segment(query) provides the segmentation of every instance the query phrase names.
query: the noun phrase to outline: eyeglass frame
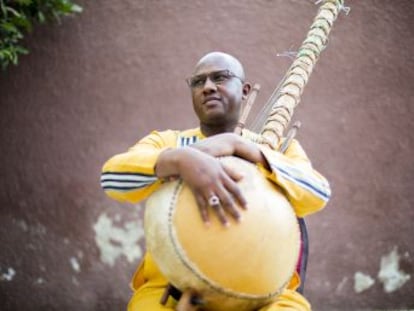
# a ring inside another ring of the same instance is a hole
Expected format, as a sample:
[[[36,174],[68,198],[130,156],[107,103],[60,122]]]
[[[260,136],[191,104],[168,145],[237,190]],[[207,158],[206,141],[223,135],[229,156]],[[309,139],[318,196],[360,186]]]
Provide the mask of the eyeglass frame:
[[[220,85],[228,81],[232,78],[236,78],[240,80],[244,84],[244,80],[231,71],[227,69],[222,69],[224,70],[218,70],[203,74],[195,75],[185,79],[185,80],[187,84],[191,89],[198,88],[204,86],[207,80],[207,78],[216,85]],[[216,81],[217,79],[212,78],[212,75],[217,74],[221,74],[219,73],[226,75],[225,79],[221,81]],[[202,78],[199,83],[201,84],[197,84],[192,80],[196,78]]]

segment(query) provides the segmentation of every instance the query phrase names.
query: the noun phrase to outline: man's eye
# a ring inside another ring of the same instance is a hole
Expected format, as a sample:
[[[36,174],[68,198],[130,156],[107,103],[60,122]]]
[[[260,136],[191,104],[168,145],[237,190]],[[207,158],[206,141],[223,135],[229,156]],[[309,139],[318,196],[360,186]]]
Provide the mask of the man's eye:
[[[193,78],[191,81],[191,86],[199,86],[204,84],[205,79],[204,79],[201,77],[195,77],[197,78]]]
[[[227,80],[228,80],[228,75],[224,73],[219,73],[215,74],[212,78],[212,80],[215,82],[223,82]]]

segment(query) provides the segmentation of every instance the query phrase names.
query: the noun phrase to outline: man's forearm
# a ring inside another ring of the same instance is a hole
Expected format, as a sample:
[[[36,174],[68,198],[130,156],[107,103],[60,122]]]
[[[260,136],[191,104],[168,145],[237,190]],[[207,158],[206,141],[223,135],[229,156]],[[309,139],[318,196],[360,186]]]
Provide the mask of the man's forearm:
[[[160,178],[164,178],[174,176],[180,176],[182,172],[181,171],[183,168],[183,164],[200,155],[201,151],[196,149],[187,147],[181,148],[173,148],[164,150],[159,156],[156,163],[155,168],[155,172],[156,176]]]
[[[179,162],[180,154],[182,154],[182,149],[170,148],[172,149],[167,149],[162,152],[159,156],[155,165],[155,173],[157,177],[162,178],[179,175],[179,170],[178,166]]]

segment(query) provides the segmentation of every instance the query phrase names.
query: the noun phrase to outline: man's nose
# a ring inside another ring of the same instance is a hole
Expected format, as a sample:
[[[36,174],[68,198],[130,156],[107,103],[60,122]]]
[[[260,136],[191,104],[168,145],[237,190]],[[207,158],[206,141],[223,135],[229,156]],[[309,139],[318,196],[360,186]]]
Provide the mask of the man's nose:
[[[203,92],[208,93],[212,92],[217,91],[217,87],[215,83],[209,78],[211,77],[207,77],[203,86]]]

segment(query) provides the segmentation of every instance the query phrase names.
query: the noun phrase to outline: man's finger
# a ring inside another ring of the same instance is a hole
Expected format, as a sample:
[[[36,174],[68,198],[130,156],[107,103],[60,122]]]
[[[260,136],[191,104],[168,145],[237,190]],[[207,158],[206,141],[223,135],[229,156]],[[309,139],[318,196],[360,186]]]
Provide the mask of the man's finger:
[[[220,203],[221,201],[221,206],[225,212],[229,213],[234,219],[239,220],[240,220],[241,216],[240,212],[238,210],[232,195],[226,188],[223,188],[223,191],[221,191],[221,196]]]
[[[233,180],[229,177],[223,179],[223,184],[225,188],[233,197],[240,205],[243,209],[247,209],[247,201],[242,193],[238,184]],[[233,208],[234,206],[234,202],[233,204]]]
[[[195,311],[200,310],[200,306],[203,302],[201,298],[195,293],[191,289],[187,289],[189,290],[184,291],[175,309],[177,311]]]
[[[197,204],[202,220],[205,224],[209,225],[210,223],[210,221],[208,211],[208,205],[206,201],[202,195],[198,194],[194,194]]]
[[[230,178],[235,181],[240,181],[244,176],[244,174],[228,166],[227,166],[223,163],[222,162],[222,166],[225,171]]]
[[[218,217],[221,223],[225,226],[229,226],[229,222],[222,206],[221,203],[219,203],[211,206]]]

